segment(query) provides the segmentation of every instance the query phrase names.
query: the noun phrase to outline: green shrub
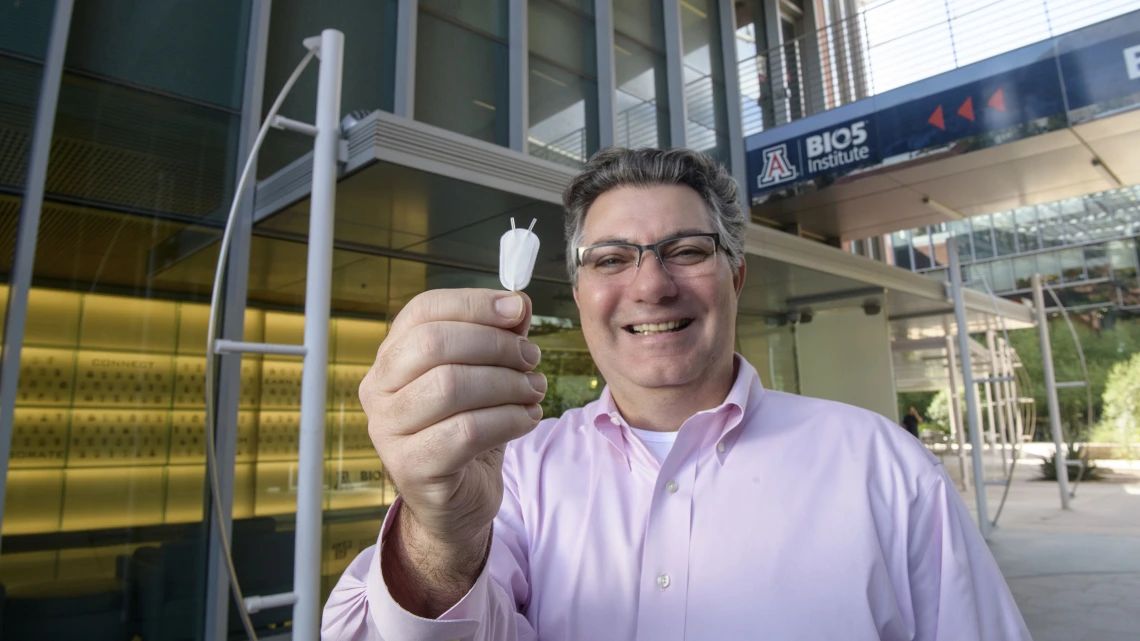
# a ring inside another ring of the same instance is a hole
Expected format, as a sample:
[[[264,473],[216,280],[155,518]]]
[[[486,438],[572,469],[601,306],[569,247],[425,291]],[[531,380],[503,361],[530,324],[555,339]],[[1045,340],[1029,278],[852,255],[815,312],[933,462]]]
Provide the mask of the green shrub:
[[[1102,478],[1100,470],[1092,460],[1086,462],[1082,473],[1079,467],[1071,465],[1067,468],[1068,481],[1076,481],[1078,472],[1081,472],[1081,481],[1094,481]],[[1056,464],[1056,455],[1054,454],[1041,463],[1042,478],[1047,481],[1057,481]],[[1068,445],[1068,462],[1075,462],[1086,456],[1085,450],[1078,445]]]

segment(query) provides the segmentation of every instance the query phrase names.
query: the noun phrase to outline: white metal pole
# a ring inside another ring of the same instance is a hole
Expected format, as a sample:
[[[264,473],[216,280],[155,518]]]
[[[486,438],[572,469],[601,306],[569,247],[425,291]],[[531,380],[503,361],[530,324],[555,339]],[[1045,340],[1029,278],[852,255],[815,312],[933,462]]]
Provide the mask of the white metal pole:
[[[1041,274],[1034,274],[1032,279],[1033,299],[1037,320],[1042,359],[1051,432],[1056,449],[1055,462],[1062,509],[1069,509],[1069,499],[1067,454],[1065,450],[1061,428],[1060,415],[1051,345],[1045,311],[1043,291],[1043,280]]]
[[[972,462],[979,527],[983,538],[989,539],[991,526],[988,514],[982,452],[982,438],[976,387],[973,376],[969,346],[969,333],[962,291],[962,282],[957,249],[952,243],[948,243],[949,268],[951,280],[951,287],[957,330],[964,393],[966,394],[967,418],[972,449]]]
[[[955,349],[947,326],[945,339],[946,343],[949,386],[950,416],[952,437],[957,445],[957,454],[959,471],[962,481],[963,489],[969,490],[971,485],[965,460],[965,448],[963,422],[960,413],[960,397],[958,393],[956,378],[957,362],[955,355]]]
[[[344,36],[338,30],[327,29],[321,32],[319,48],[320,67],[315,125],[318,131],[314,144],[305,310],[304,343],[306,353],[302,374],[295,554],[293,632],[293,641],[316,641],[319,635],[320,615],[320,575],[324,465],[324,431],[325,425],[331,280],[339,124]]]
[[[996,427],[998,434],[998,440],[1000,447],[1002,471],[1003,477],[1008,474],[1006,451],[1007,442],[1006,431],[1005,381],[999,381],[987,385],[987,400],[989,404],[989,416],[991,427]],[[995,332],[991,329],[986,333],[987,347],[990,358],[990,366],[992,378],[1005,378],[1006,374],[1002,365],[999,361],[997,350],[997,342]]]

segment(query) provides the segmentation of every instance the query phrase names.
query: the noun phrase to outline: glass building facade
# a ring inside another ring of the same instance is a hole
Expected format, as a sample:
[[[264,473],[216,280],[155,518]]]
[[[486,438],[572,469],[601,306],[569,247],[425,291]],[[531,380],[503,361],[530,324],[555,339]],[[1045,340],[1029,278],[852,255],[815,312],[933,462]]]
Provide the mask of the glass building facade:
[[[0,2],[0,301],[7,304],[17,261],[31,266],[26,305],[0,306],[0,323],[24,317],[19,360],[1,374],[15,389],[15,404],[2,434],[11,434],[0,545],[0,594],[4,600],[0,637],[7,639],[244,639],[221,574],[206,481],[204,396],[208,305],[221,232],[253,134],[304,51],[300,40],[332,27],[345,33],[341,111],[360,121],[376,110],[420,135],[510,157],[514,170],[568,176],[601,146],[685,146],[708,152],[731,166],[734,148],[743,159],[743,139],[733,122],[724,49],[736,37],[718,2],[669,0],[297,1],[172,0],[159,3],[95,0],[73,5],[50,144],[37,151],[33,143],[56,6],[53,2]],[[537,218],[555,230],[545,240],[531,294],[536,314],[531,336],[544,350],[542,370],[551,382],[544,409],[549,417],[596,398],[603,386],[582,337],[561,254],[560,206],[450,175],[461,160],[442,153],[433,171],[392,158],[348,171],[338,190],[327,397],[322,587],[325,595],[352,558],[374,540],[394,492],[372,447],[356,391],[393,317],[415,294],[437,287],[496,287],[497,239],[511,218]],[[235,566],[247,595],[289,591],[292,571],[301,363],[297,358],[249,355],[222,365],[218,439],[230,452],[223,495],[231,503]],[[248,342],[301,343],[305,286],[307,193],[265,212],[261,188],[249,191],[226,292],[229,326]],[[767,384],[796,391],[795,357],[788,328],[742,312],[740,350],[754,354]],[[264,185],[287,173],[312,149],[310,138],[271,131],[258,157],[255,176]],[[46,152],[47,174],[35,245],[16,246],[31,156]],[[317,74],[311,67],[298,81],[280,113],[304,122],[314,117]],[[266,637],[288,628],[290,607],[255,614],[254,622]]]
[[[1130,187],[1079,197],[890,234],[890,252],[894,265],[947,280],[948,248],[956,247],[963,267],[963,277],[973,287],[984,290],[986,282],[995,294],[1012,297],[1029,297],[1032,275],[1039,272],[1053,288],[1067,309],[1113,308],[1140,312],[1140,282],[1138,278],[1138,251],[1140,244],[1140,187]]]

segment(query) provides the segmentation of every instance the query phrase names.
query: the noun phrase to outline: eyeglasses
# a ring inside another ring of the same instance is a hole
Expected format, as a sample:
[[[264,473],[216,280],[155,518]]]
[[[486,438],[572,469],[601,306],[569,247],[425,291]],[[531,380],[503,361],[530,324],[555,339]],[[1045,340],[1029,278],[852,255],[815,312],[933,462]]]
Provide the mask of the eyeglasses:
[[[652,251],[665,271],[674,278],[688,278],[708,275],[715,271],[717,248],[721,247],[718,233],[703,233],[665,239],[648,245],[614,242],[601,243],[577,249],[577,260],[580,272],[592,282],[619,285],[631,283],[634,279],[645,251]]]

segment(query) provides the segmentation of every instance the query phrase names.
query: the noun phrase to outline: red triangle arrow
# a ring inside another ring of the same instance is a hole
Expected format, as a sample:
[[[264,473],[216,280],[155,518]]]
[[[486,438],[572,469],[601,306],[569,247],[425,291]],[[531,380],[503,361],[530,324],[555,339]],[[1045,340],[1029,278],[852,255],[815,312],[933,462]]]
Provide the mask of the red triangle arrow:
[[[967,97],[964,103],[958,108],[957,114],[971,121],[975,120],[974,112],[972,102],[972,97]]]
[[[990,98],[987,103],[989,106],[1000,111],[1005,112],[1006,110],[1003,91],[1000,87]]]
[[[941,105],[939,105],[929,118],[927,122],[943,131],[945,128],[943,112]]]

